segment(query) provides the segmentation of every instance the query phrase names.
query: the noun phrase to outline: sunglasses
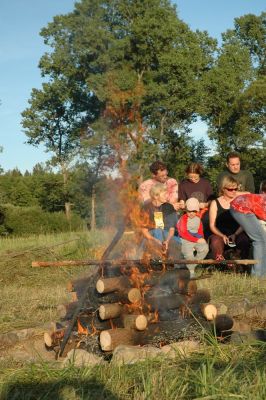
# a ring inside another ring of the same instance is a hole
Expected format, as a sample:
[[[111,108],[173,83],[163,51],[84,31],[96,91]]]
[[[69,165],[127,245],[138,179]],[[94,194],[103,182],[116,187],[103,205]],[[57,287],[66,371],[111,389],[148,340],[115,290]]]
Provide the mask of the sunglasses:
[[[223,188],[226,189],[228,191],[233,192],[231,191],[236,191],[239,189],[237,188],[225,188],[227,187]]]
[[[199,211],[195,210],[187,210],[187,212],[193,213],[197,213]]]

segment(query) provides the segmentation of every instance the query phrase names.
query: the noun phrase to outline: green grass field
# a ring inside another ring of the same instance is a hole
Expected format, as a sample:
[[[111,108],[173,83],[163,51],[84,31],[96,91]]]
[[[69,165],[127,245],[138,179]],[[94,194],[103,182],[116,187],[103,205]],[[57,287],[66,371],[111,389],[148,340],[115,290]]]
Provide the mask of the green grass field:
[[[221,399],[266,399],[266,370],[265,365],[266,347],[265,343],[255,343],[238,345],[228,344],[219,344],[214,341],[209,341],[203,345],[201,353],[196,353],[187,358],[179,356],[175,359],[147,361],[132,365],[117,367],[106,365],[79,369],[72,366],[62,369],[56,364],[43,361],[34,364],[0,357],[0,399],[63,399],[138,399],[200,399],[204,400]],[[31,268],[31,261],[36,260],[50,260],[99,258],[111,239],[114,232],[97,231],[93,235],[85,232],[78,233],[0,240],[0,266],[1,270],[0,281],[0,334],[24,328],[41,327],[46,322],[55,321],[57,317],[56,310],[57,305],[69,301],[65,286],[71,279],[88,273],[89,267]],[[251,301],[256,302],[266,299],[266,281],[238,275],[214,273],[211,278],[199,281],[199,286],[210,288],[212,301],[223,302],[227,305],[236,300],[247,298]],[[126,246],[127,237],[121,244]]]

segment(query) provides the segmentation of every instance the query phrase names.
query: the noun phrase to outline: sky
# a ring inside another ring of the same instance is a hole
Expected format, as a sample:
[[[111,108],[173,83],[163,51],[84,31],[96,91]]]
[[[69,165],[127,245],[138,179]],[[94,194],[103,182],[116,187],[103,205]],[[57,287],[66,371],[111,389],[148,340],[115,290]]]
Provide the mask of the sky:
[[[0,0],[0,130],[0,146],[4,149],[0,156],[0,166],[6,171],[17,167],[21,172],[30,171],[37,162],[44,162],[50,158],[51,154],[45,152],[44,147],[34,147],[24,143],[27,139],[21,128],[21,112],[27,108],[32,88],[41,88],[42,80],[38,64],[41,57],[49,48],[44,45],[39,33],[56,15],[68,13],[74,9],[75,0]],[[249,13],[258,15],[266,9],[264,0],[175,0],[179,17],[189,25],[192,29],[207,30],[211,36],[220,40],[222,32],[233,27],[234,18]],[[193,127],[192,133],[197,138],[206,138],[206,127],[204,123],[198,122]]]

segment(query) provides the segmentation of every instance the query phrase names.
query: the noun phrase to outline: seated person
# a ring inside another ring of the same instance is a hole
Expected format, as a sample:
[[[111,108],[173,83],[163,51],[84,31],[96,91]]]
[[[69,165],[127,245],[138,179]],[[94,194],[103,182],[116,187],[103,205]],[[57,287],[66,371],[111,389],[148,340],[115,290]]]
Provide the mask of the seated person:
[[[152,186],[150,190],[150,201],[144,203],[142,211],[142,219],[143,223],[141,231],[145,239],[145,251],[149,251],[152,257],[156,255],[160,257],[168,252],[168,257],[174,259],[180,258],[181,250],[181,243],[178,237],[174,236],[176,223],[177,223],[177,214],[172,204],[166,202],[167,195],[167,191],[164,185],[158,182],[157,184]]]
[[[252,241],[253,251],[253,258],[257,260],[257,261],[252,270],[252,275],[259,277],[266,277],[266,232],[265,228],[266,218],[266,181],[263,181],[260,187],[260,194],[247,193],[236,197],[231,203],[231,213],[235,220],[240,224]]]
[[[193,163],[189,164],[185,171],[186,175],[186,179],[183,180],[179,185],[179,199],[181,206],[185,207],[185,201],[190,198],[194,198],[198,199],[199,203],[200,211],[200,216],[208,209],[210,202],[214,197],[212,188],[210,183],[207,179],[202,177],[203,171],[203,167],[198,163]]]
[[[185,259],[191,260],[198,259],[204,259],[208,253],[209,249],[208,245],[203,235],[203,226],[200,218],[198,214],[200,210],[199,201],[195,198],[191,198],[186,201],[186,212],[179,220],[177,224],[177,228],[179,235],[181,238],[182,247],[181,248],[182,253]],[[197,264],[188,264],[187,266],[190,271],[191,277],[195,276],[194,275],[195,268]]]
[[[179,204],[177,203],[178,193],[178,185],[177,181],[173,178],[168,177],[168,173],[166,165],[160,161],[156,161],[150,165],[150,169],[151,175],[152,173],[152,178],[146,180],[141,183],[139,189],[140,200],[143,202],[150,200],[150,189],[155,185],[159,183],[163,184],[166,190],[166,201],[172,204],[176,210],[179,208]]]
[[[230,176],[225,176],[221,182],[219,190],[219,197],[211,202],[209,213],[209,225],[212,233],[209,239],[209,243],[212,255],[216,260],[224,260],[224,253],[225,247],[231,247],[235,245],[240,251],[240,256],[245,259],[248,258],[249,252],[249,238],[243,231],[243,230],[232,216],[230,212],[230,204],[237,196],[239,194],[238,189],[238,182]]]

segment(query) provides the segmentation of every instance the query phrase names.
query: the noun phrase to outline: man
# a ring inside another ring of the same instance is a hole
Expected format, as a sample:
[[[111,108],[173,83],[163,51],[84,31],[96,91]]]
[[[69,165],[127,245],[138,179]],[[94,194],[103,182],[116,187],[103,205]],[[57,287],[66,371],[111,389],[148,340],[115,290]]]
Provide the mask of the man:
[[[140,197],[142,202],[145,202],[150,199],[150,189],[156,184],[160,183],[164,185],[166,189],[166,201],[172,204],[176,210],[180,207],[177,202],[178,196],[178,184],[176,180],[168,177],[168,173],[166,165],[160,161],[155,161],[150,167],[150,171],[152,175],[152,178],[144,181],[140,184],[139,191]]]
[[[229,175],[238,181],[238,190],[244,192],[242,191],[247,191],[253,193],[255,192],[255,188],[253,176],[250,171],[246,170],[241,170],[241,162],[239,153],[235,152],[230,152],[227,156],[227,163],[226,161],[227,170],[222,172],[218,175],[217,181],[218,189],[224,177]]]

